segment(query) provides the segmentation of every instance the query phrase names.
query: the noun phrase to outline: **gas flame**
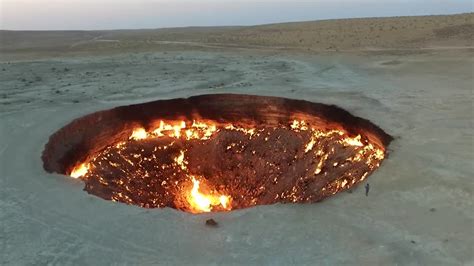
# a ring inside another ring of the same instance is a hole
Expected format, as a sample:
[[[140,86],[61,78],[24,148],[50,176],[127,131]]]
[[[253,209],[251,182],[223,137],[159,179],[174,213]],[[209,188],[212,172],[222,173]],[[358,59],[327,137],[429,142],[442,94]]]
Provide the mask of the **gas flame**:
[[[300,120],[293,120],[292,124],[290,126],[293,130],[297,131],[301,130],[303,131],[308,130],[308,128],[307,124],[304,120],[298,121]]]
[[[89,164],[85,163],[79,165],[75,167],[74,167],[70,174],[71,177],[75,178],[79,178],[85,175],[86,175],[89,170]]]
[[[218,207],[225,210],[230,210],[229,204],[232,197],[225,195],[216,196],[212,195],[206,195],[199,191],[200,186],[200,182],[193,176],[188,174],[188,170],[187,165],[188,163],[185,159],[185,154],[183,150],[181,150],[179,155],[174,159],[175,163],[185,172],[187,176],[190,176],[193,184],[193,187],[190,192],[188,197],[188,201],[190,206],[193,211],[197,213],[206,212],[210,212],[214,207]]]
[[[134,129],[131,136],[130,135],[130,139],[136,140],[140,140],[148,138],[147,137],[147,131],[143,128],[137,128],[135,129]]]
[[[230,196],[223,195],[219,196],[209,195],[204,194],[199,191],[200,186],[200,182],[193,175],[192,177],[193,187],[190,193],[190,196],[188,200],[191,207],[195,212],[210,212],[215,207],[221,206],[224,210],[230,210],[229,201],[230,203]]]
[[[348,146],[352,146],[361,147],[365,145],[361,142],[361,135],[359,135],[354,138],[352,138],[348,137],[344,139],[344,143],[348,145]]]
[[[152,132],[157,136],[167,136],[175,138],[180,138],[181,136],[181,130],[187,127],[185,121],[181,121],[177,123],[173,124],[166,123],[162,120],[161,120],[158,128],[157,128]]]

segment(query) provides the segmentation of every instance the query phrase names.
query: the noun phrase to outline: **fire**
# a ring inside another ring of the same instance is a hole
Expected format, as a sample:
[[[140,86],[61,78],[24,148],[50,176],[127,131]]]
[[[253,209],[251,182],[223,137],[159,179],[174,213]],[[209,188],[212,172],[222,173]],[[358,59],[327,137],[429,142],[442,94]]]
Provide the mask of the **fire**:
[[[228,205],[230,201],[230,196],[221,195],[219,198],[220,203],[224,209],[228,209]]]
[[[222,195],[218,196],[210,195],[206,195],[199,191],[200,186],[200,182],[192,175],[188,174],[188,170],[187,165],[188,163],[185,159],[185,153],[182,149],[179,155],[174,158],[174,162],[184,171],[187,176],[190,176],[193,184],[193,187],[190,192],[188,197],[188,202],[192,210],[197,213],[206,212],[210,212],[214,207],[218,207],[225,210],[231,210],[229,205],[231,198],[230,196]]]
[[[162,207],[171,206],[194,213],[224,211],[254,205],[258,196],[233,198],[229,195],[221,194],[223,189],[235,195],[236,191],[229,188],[225,182],[219,183],[224,179],[229,178],[228,174],[214,176],[212,171],[199,172],[201,165],[196,166],[195,154],[190,149],[210,144],[219,145],[215,138],[219,133],[225,136],[240,137],[239,141],[226,143],[224,137],[221,141],[225,143],[226,156],[235,154],[241,158],[252,158],[263,159],[262,154],[246,148],[259,142],[264,144],[271,138],[284,136],[281,132],[294,131],[291,133],[301,136],[304,141],[300,148],[303,156],[295,154],[293,164],[297,160],[307,160],[308,164],[305,182],[309,180],[325,180],[336,167],[341,174],[339,178],[321,189],[321,193],[334,194],[361,181],[372,171],[377,168],[385,156],[385,150],[361,134],[353,137],[341,127],[327,128],[316,127],[308,121],[291,119],[285,124],[267,126],[220,123],[216,121],[182,120],[165,121],[160,120],[144,127],[134,128],[128,139],[117,142],[73,168],[70,177],[93,181],[89,188],[93,191],[97,185],[120,191],[113,194],[109,199],[130,204],[138,204],[145,207]],[[275,201],[303,202],[315,199],[305,195],[296,185],[291,190],[275,195]],[[155,192],[154,187],[164,190],[171,188],[176,198],[171,201],[162,199]],[[247,173],[258,170],[253,164],[249,165],[235,166],[237,173],[241,167],[247,167]],[[248,185],[256,194],[266,190],[264,185],[254,188],[249,184],[242,184],[242,188]],[[140,150],[127,150],[141,140],[147,140]],[[159,176],[161,187],[154,185],[152,189],[145,180],[153,184],[155,176]],[[284,164],[276,166],[268,161],[267,164],[276,167],[274,173],[285,167]],[[104,173],[113,173],[114,178],[110,180],[103,176]],[[261,172],[257,179],[265,181],[266,173]],[[287,178],[283,175],[271,178],[276,185],[279,178]],[[183,183],[181,177],[185,180],[184,184],[193,184],[184,189],[179,186]],[[335,149],[344,150],[343,157],[338,156]],[[202,154],[201,164],[206,164],[206,154]],[[171,138],[156,142],[154,140],[162,137]],[[172,156],[169,160],[163,160],[163,155]],[[353,164],[360,170],[356,171],[350,168]],[[285,153],[293,152],[285,149]],[[137,199],[134,195],[141,195]],[[161,143],[156,146],[152,143]],[[222,189],[219,193],[216,188]],[[92,183],[95,179],[99,182]]]
[[[181,130],[187,127],[185,121],[180,121],[177,123],[173,124],[165,123],[164,121],[160,121],[160,123],[159,127],[152,131],[157,136],[167,136],[175,138],[180,138],[181,136]]]
[[[86,175],[89,170],[89,164],[85,163],[79,165],[75,167],[74,167],[70,174],[71,177],[75,178],[79,178],[85,175]]]
[[[226,128],[224,129],[231,130],[242,132],[247,135],[251,137],[255,134],[256,129],[254,128],[248,128],[238,127],[231,124],[224,127]]]
[[[344,143],[350,146],[354,146],[361,147],[365,145],[361,142],[361,135],[359,135],[354,138],[352,138],[348,137],[344,139]]]
[[[293,120],[292,124],[290,126],[293,130],[297,131],[301,130],[303,131],[308,130],[308,127],[305,121],[303,120],[299,121],[297,120]]]
[[[177,163],[183,171],[187,171],[187,167],[186,166],[187,162],[184,159],[184,155],[185,157],[184,151],[180,151],[180,155],[175,158],[176,165]]]
[[[192,128],[202,131],[202,138],[200,139],[209,139],[217,130],[217,128],[215,124],[208,124],[203,122],[193,121]],[[194,138],[198,138],[195,133],[197,131],[189,130],[194,133],[190,135],[194,137]],[[187,139],[192,139],[192,137],[188,137]],[[188,132],[187,135],[189,134]]]
[[[134,129],[131,136],[130,135],[130,139],[136,140],[140,140],[148,138],[147,137],[147,131],[143,128],[136,128],[138,129]]]
[[[305,149],[305,153],[307,153],[311,150],[312,150],[313,147],[316,142],[314,138],[311,138],[310,142],[307,145],[306,143]]]
[[[222,208],[226,210],[230,210],[229,201],[230,203],[230,197],[225,195],[218,196],[208,195],[203,194],[199,190],[200,186],[200,182],[193,175],[192,177],[193,187],[190,193],[190,196],[188,200],[191,207],[195,212],[211,212],[214,207],[222,206]]]

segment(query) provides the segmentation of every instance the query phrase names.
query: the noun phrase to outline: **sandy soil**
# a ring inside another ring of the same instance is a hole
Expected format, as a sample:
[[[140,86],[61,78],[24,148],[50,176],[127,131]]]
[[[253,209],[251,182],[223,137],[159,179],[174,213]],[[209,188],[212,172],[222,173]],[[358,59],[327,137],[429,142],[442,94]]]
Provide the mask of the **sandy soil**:
[[[32,60],[31,53],[3,52],[0,67],[0,227],[0,265],[30,264],[79,265],[138,264],[206,265],[210,264],[333,265],[355,264],[364,265],[462,265],[474,263],[474,254],[473,151],[473,49],[407,50],[372,52],[316,54],[292,54],[276,52],[234,51],[194,51],[188,47],[188,51],[139,52],[110,55],[96,51],[93,56],[64,56],[38,59],[37,55],[45,55],[36,49]],[[43,170],[40,156],[45,144],[52,133],[75,118],[95,111],[126,104],[162,99],[223,92],[229,92],[287,97],[339,105],[357,115],[371,120],[397,139],[390,145],[391,155],[376,172],[367,179],[372,189],[366,198],[362,185],[351,193],[339,194],[319,204],[262,206],[228,213],[193,215],[170,209],[149,210],[103,200],[82,191],[83,183],[61,175],[48,174]],[[204,225],[209,217],[220,223],[216,229]]]

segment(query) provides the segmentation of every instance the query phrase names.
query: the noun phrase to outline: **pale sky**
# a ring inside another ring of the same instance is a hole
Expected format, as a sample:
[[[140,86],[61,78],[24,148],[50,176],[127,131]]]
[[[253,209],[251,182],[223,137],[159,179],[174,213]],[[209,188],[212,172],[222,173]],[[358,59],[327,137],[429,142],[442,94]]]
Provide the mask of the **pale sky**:
[[[105,29],[128,29],[197,26],[250,25],[295,21],[301,21],[340,18],[446,14],[473,12],[474,0],[311,0],[261,0],[257,1],[245,0],[0,0],[0,29],[17,30],[82,30]]]

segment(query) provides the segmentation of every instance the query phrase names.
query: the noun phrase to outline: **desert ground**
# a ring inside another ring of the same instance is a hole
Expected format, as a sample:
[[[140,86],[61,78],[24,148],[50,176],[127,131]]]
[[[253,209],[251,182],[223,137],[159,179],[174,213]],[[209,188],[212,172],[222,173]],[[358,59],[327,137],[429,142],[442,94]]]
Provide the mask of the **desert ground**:
[[[210,265],[474,265],[473,135],[474,27],[472,13],[461,15],[340,20],[279,24],[249,27],[196,28],[84,32],[24,32],[0,31],[0,213],[0,265],[7,265]],[[76,118],[100,110],[135,103],[213,93],[237,93],[276,96],[338,105],[356,115],[370,120],[396,138],[389,148],[389,156],[378,170],[350,193],[343,192],[317,204],[277,204],[221,213],[195,215],[171,209],[145,209],[104,200],[84,192],[82,181],[61,175],[46,173],[42,167],[41,154],[50,135]],[[216,229],[204,225],[209,217],[220,223]],[[364,183],[370,183],[370,194],[365,196]]]

